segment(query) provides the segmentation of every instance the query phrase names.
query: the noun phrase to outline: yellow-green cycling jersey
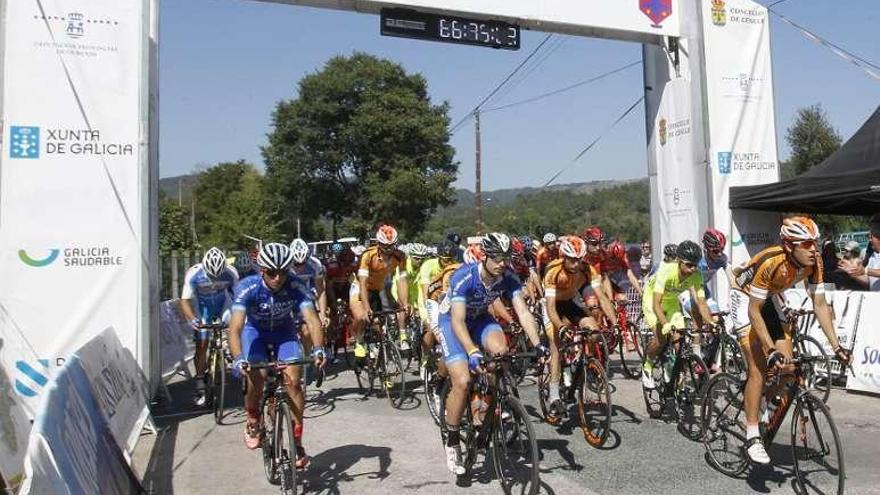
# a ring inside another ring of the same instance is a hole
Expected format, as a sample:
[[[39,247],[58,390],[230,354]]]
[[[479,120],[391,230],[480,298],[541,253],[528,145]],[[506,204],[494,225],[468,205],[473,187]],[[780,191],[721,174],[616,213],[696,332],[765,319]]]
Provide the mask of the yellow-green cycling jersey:
[[[684,320],[679,295],[684,292],[694,288],[698,299],[704,299],[703,278],[699,270],[695,271],[690,275],[682,280],[678,262],[662,263],[657,272],[648,279],[643,292],[642,307],[646,324],[650,327],[656,327],[658,320],[653,308],[654,294],[661,294],[661,307],[667,320],[674,326],[681,329],[684,325]]]
[[[406,260],[405,270],[407,279],[408,297],[408,304],[412,305],[423,302],[421,300],[419,285],[419,275],[424,267],[430,260],[423,262],[421,267],[418,271],[413,266],[412,259],[408,257]],[[399,299],[397,285],[399,277],[395,276],[393,280],[391,292],[396,300]],[[398,271],[396,275],[399,274],[399,268]]]

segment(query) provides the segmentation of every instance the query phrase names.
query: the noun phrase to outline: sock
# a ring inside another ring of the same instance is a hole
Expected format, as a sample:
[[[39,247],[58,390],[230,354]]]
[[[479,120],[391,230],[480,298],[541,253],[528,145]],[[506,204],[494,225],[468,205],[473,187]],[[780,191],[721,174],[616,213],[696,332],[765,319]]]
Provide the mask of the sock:
[[[449,447],[460,446],[460,431],[458,425],[447,425],[448,431],[447,446]]]
[[[759,425],[758,423],[746,423],[746,435],[747,439],[756,438],[760,436]]]
[[[550,403],[560,399],[559,394],[559,381],[551,381],[549,384],[549,399]]]

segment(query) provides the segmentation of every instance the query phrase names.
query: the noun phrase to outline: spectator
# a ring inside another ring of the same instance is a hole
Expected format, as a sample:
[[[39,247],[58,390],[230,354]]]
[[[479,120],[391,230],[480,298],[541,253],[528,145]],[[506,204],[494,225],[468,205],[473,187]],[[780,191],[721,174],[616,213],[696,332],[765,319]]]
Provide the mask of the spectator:
[[[857,277],[853,277],[847,269],[847,259],[843,258],[841,254],[837,252],[835,241],[828,239],[823,242],[821,254],[823,266],[823,279],[825,283],[832,284],[836,290],[865,290],[865,287]],[[856,246],[858,249],[858,242]]]
[[[639,261],[640,267],[640,273],[645,274],[651,271],[651,268],[653,264],[653,260],[651,248],[651,243],[647,240],[642,243],[641,250],[641,257]]]
[[[860,281],[860,284],[872,291],[880,291],[880,214],[876,214],[871,219],[869,226],[869,245],[862,263],[854,263],[848,260],[841,260],[839,266],[854,278]]]
[[[627,250],[627,258],[628,264],[634,275],[641,281],[643,274],[641,266],[641,261],[642,253],[638,246],[630,246]]]

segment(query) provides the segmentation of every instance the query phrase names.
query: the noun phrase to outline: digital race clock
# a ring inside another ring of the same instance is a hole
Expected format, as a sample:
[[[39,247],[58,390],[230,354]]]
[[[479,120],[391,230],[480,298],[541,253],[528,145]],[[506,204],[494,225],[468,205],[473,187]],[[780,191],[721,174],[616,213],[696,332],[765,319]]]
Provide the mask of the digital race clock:
[[[518,50],[520,46],[520,27],[505,22],[490,20],[479,20],[399,9],[381,9],[380,17],[381,21],[380,31],[382,35],[473,45],[512,50]]]

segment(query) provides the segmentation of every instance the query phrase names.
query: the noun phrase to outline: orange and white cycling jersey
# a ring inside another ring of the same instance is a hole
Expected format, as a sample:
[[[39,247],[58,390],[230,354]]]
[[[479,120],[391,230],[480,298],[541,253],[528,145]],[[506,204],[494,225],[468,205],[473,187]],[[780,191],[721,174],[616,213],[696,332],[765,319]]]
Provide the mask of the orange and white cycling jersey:
[[[821,257],[816,256],[816,265],[808,267],[798,267],[788,258],[782,246],[771,246],[761,251],[747,262],[744,269],[737,278],[737,282],[743,290],[751,296],[765,301],[769,296],[780,294],[800,281],[806,281],[807,287],[811,293],[820,294],[824,292],[823,271]]]
[[[386,278],[390,275],[394,274],[399,267],[400,269],[401,277],[406,277],[405,262],[405,254],[395,248],[390,254],[383,256],[379,251],[377,246],[370,246],[362,255],[359,264],[359,268],[357,273],[358,277],[367,277],[367,285],[366,289],[370,291],[379,291],[384,290]]]
[[[563,265],[564,257],[551,261],[547,268],[543,283],[545,290],[545,296],[549,297],[553,297],[558,301],[564,301],[571,300],[580,290],[589,285],[595,289],[599,287],[601,279],[593,267],[585,263],[574,273],[570,273],[565,270]]]

